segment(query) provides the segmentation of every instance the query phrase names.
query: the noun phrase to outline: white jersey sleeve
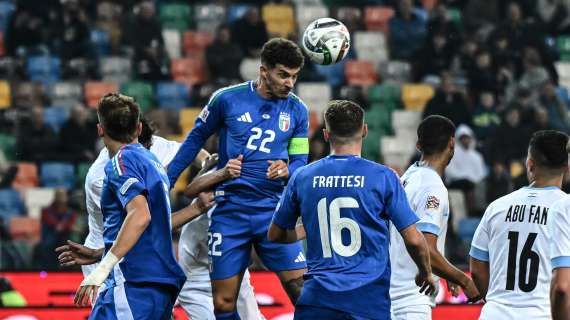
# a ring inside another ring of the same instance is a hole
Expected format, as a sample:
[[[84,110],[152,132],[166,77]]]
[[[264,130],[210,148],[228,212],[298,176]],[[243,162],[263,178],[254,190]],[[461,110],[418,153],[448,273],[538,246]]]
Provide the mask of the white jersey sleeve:
[[[565,196],[564,198],[556,202],[551,208],[552,216],[549,222],[550,229],[552,233],[551,250],[551,261],[552,269],[561,268],[570,268],[570,196]]]
[[[163,138],[159,136],[153,136],[153,142],[151,146],[150,150],[158,159],[164,167],[167,167],[174,157],[178,151],[180,147],[181,143],[175,141],[171,141]]]
[[[487,224],[485,217],[489,216],[493,209],[491,204],[487,209],[475,232],[472,240],[471,247],[469,254],[472,257],[480,261],[489,262],[489,232]]]
[[[414,204],[413,207],[420,220],[417,224],[417,228],[422,232],[431,233],[439,237],[441,235],[446,224],[449,205],[447,190],[443,186],[438,188],[434,187],[426,188],[419,192],[418,203]]]

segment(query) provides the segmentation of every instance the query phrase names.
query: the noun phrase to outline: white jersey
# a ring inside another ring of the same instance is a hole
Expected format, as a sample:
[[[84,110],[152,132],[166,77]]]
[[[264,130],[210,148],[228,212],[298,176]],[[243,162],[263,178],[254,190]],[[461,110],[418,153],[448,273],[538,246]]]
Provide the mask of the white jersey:
[[[570,195],[567,195],[560,200],[553,204],[550,210],[550,217],[548,223],[553,240],[551,243],[551,261],[552,269],[561,268],[570,268]]]
[[[550,305],[549,294],[551,275],[550,251],[551,235],[547,224],[552,220],[548,218],[551,205],[566,195],[559,188],[555,187],[536,188],[524,187],[492,202],[487,209],[476,231],[471,245],[470,256],[475,259],[489,262],[489,286],[486,298],[487,302],[482,309],[480,319],[518,319],[522,316],[526,319],[550,319]]]
[[[449,213],[448,192],[439,174],[430,167],[421,166],[416,163],[409,168],[401,178],[407,198],[411,208],[418,216],[420,220],[416,225],[421,232],[430,233],[438,236],[437,245],[438,251],[443,254],[445,245]],[[435,306],[435,297],[430,297],[421,293],[415,283],[415,276],[419,270],[407,252],[403,238],[394,226],[390,224],[390,258],[392,274],[391,273],[390,294],[393,312],[407,307],[424,305]],[[439,283],[438,278],[434,275],[435,283]]]

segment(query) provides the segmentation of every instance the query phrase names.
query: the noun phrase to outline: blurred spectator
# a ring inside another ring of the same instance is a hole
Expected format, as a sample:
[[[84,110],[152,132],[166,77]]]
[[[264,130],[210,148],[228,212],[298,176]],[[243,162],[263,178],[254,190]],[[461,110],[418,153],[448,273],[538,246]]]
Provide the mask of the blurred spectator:
[[[70,119],[63,125],[59,134],[59,140],[62,157],[71,162],[92,161],[95,159],[95,145],[98,138],[96,123],[89,119],[90,114],[86,107],[80,104],[78,104],[72,108]]]
[[[449,39],[444,32],[437,32],[427,39],[425,46],[421,50],[417,52],[415,60],[413,58],[414,64],[415,74],[414,78],[418,81],[429,75],[438,75],[449,68],[453,57],[453,47],[451,43],[449,43]]]
[[[488,175],[486,179],[486,200],[488,204],[495,200],[509,193],[513,190],[513,184],[510,176],[508,171],[505,166],[501,161],[495,161],[492,166],[491,170],[491,174]]]
[[[62,2],[63,5],[61,15],[55,26],[50,26],[53,28],[50,33],[50,40],[55,47],[54,50],[59,53],[60,57],[64,60],[69,60],[73,58],[86,58],[90,53],[90,33],[86,15],[78,0],[67,0]]]
[[[169,77],[165,51],[164,50],[164,43],[161,26],[155,14],[155,7],[152,1],[144,0],[134,10],[135,16],[126,23],[123,42],[134,50],[135,72],[138,78],[150,81],[156,81],[166,79]]]
[[[57,137],[53,129],[44,123],[43,110],[41,106],[32,107],[30,120],[25,121],[20,125],[19,134],[17,138],[17,159],[23,161],[30,161],[37,162],[49,160],[54,160],[55,154],[57,147]]]
[[[458,28],[454,22],[450,19],[447,12],[447,8],[443,2],[439,2],[436,6],[432,11],[432,16],[428,22],[427,28],[428,32],[428,38],[432,38],[438,34],[444,35],[446,38],[446,42],[448,49],[452,51],[448,55],[453,55],[458,47],[460,43],[460,33]]]
[[[410,0],[399,0],[395,15],[389,20],[389,43],[391,59],[398,60],[410,60],[414,54],[423,44],[426,37],[426,21],[421,17],[417,13],[413,12],[412,1]]]
[[[476,139],[471,129],[467,125],[461,124],[457,129],[455,135],[456,142],[454,155],[445,171],[446,179],[449,189],[459,189],[464,193],[467,209],[470,214],[474,214],[476,210],[475,201],[475,186],[483,180],[487,174],[487,170],[482,155],[475,149],[476,145]]]
[[[43,209],[41,215],[41,240],[37,254],[38,262],[42,268],[49,269],[57,269],[57,256],[54,251],[56,247],[65,244],[67,239],[69,239],[78,216],[77,212],[70,208],[69,204],[67,191],[64,189],[56,189],[55,196],[53,203],[48,207]]]
[[[556,91],[556,87],[552,81],[546,81],[543,85],[541,90],[540,95],[539,101],[542,106],[546,108],[548,115],[550,125],[553,129],[565,132],[570,134],[570,117],[568,113],[568,108],[566,105],[558,95]]]
[[[497,75],[493,68],[491,55],[488,51],[482,50],[476,56],[475,65],[468,72],[469,85],[472,96],[477,97],[483,91],[489,91],[495,93],[497,89]]]
[[[494,131],[497,126],[499,126],[501,121],[495,105],[495,98],[493,94],[488,91],[483,91],[479,96],[479,102],[473,113],[473,128],[475,135],[480,141],[484,142],[490,134]]]
[[[455,74],[462,74],[466,73],[470,70],[475,66],[475,58],[480,46],[478,44],[474,39],[467,38],[462,44],[457,55],[454,57],[452,69]]]
[[[242,48],[242,52],[248,56],[253,57],[258,57],[262,46],[269,38],[265,23],[261,18],[259,11],[257,7],[250,7],[243,17],[233,23],[231,27],[231,39]]]
[[[550,124],[550,121],[548,112],[545,108],[540,106],[535,109],[535,113],[534,120],[531,125],[530,127],[531,133],[532,133],[543,130],[548,130],[552,128]]]
[[[541,88],[546,81],[549,80],[549,75],[546,69],[542,65],[541,58],[539,54],[536,49],[532,48],[525,48],[523,58],[523,64],[524,72],[519,80],[519,87],[524,88],[530,90],[533,96],[537,96]]]
[[[330,148],[329,143],[325,141],[323,132],[324,124],[314,131],[313,135],[310,139],[310,147],[309,162],[315,161],[327,156],[330,152]]]
[[[544,26],[548,33],[554,35],[570,33],[570,2],[561,0],[536,0],[535,5],[535,15],[539,22]]]
[[[538,107],[533,96],[531,91],[525,88],[521,88],[516,91],[516,95],[511,103],[511,107],[518,108],[521,112],[521,122],[523,125],[532,126],[535,120],[535,114]]]
[[[463,96],[460,92],[457,91],[450,73],[443,73],[441,77],[441,84],[435,95],[427,104],[422,116],[424,118],[430,115],[441,115],[449,118],[457,126],[464,124],[471,125],[471,116]]]
[[[46,53],[47,49],[43,42],[43,30],[44,26],[41,18],[34,15],[28,10],[22,6],[18,6],[9,20],[5,36],[5,45],[7,54],[11,56],[26,56],[29,54]]]
[[[465,27],[470,31],[479,30],[479,29],[492,27],[492,26],[499,18],[499,14],[498,1],[494,0],[478,0],[476,1],[469,1],[463,13]]]
[[[243,58],[243,54],[240,47],[231,41],[231,31],[227,25],[221,25],[218,28],[214,42],[206,48],[206,59],[211,78],[214,79],[220,83],[228,83],[232,81],[241,79],[239,68],[241,62]]]
[[[530,133],[528,128],[521,124],[521,114],[519,108],[509,108],[506,113],[501,123],[492,134],[488,136],[488,153],[487,157],[491,163],[501,162],[508,167],[512,161],[522,159],[526,157],[527,149],[531,134]]]

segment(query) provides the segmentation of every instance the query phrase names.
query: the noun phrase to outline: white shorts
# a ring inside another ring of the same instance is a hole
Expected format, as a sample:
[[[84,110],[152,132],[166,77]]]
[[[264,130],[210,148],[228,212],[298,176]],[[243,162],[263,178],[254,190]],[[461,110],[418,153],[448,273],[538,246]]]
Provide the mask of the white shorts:
[[[416,305],[414,306],[409,306],[397,309],[392,309],[391,316],[392,320],[432,320],[432,310],[431,306],[427,305]]]

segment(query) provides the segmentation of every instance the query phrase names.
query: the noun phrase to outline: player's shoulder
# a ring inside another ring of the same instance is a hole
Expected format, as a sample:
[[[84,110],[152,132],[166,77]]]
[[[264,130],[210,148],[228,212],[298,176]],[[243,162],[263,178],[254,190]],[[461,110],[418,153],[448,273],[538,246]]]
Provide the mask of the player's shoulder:
[[[252,81],[245,82],[229,86],[223,87],[217,90],[211,95],[208,105],[213,105],[220,102],[229,101],[237,95],[243,94],[248,92],[252,90],[251,86],[254,85]]]
[[[551,211],[564,212],[569,212],[570,210],[570,195],[564,195],[563,197],[558,200],[554,202],[550,208]]]
[[[299,109],[299,111],[309,112],[309,108],[305,102],[298,96],[292,92],[290,92],[288,96],[289,101],[291,101],[292,105]]]

